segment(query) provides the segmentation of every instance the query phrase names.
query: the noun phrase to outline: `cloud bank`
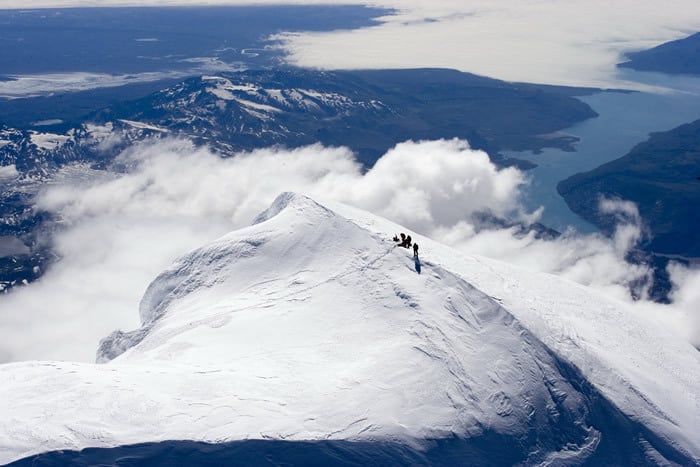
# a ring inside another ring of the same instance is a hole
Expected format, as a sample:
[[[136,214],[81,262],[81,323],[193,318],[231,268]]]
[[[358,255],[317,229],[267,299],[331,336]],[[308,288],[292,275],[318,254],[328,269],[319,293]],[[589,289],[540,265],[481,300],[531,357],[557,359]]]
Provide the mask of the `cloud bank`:
[[[395,9],[397,13],[380,18],[376,26],[361,29],[326,32],[307,32],[277,35],[278,45],[289,54],[289,61],[295,65],[331,69],[445,67],[512,81],[584,86],[640,88],[640,84],[622,81],[615,67],[626,52],[644,49],[700,31],[700,11],[695,0],[667,0],[661,8],[657,0],[538,0],[524,1],[502,0],[442,0],[438,2],[423,0],[345,0],[344,4],[364,4]],[[3,8],[59,7],[74,6],[216,5],[327,4],[324,0],[108,0],[5,0]]]
[[[296,65],[323,68],[378,68],[445,67],[511,81],[580,86],[640,88],[640,84],[622,81],[615,65],[624,60],[624,54],[683,37],[700,29],[700,10],[694,0],[671,0],[662,8],[653,0],[622,0],[611,2],[604,0],[538,0],[534,1],[490,0],[429,2],[417,0],[404,2],[395,2],[393,6],[400,9],[400,14],[385,18],[378,26],[363,29],[320,33],[295,33],[278,35],[283,47],[290,55],[290,61]]]
[[[116,329],[132,329],[138,326],[138,303],[149,282],[175,258],[234,229],[246,226],[283,191],[296,191],[344,202],[376,213],[461,250],[500,259],[537,270],[555,273],[629,301],[629,284],[646,280],[649,269],[627,263],[624,258],[641,234],[635,207],[631,204],[608,202],[606,208],[625,217],[613,240],[596,235],[583,236],[570,232],[555,240],[539,240],[532,234],[523,235],[515,228],[494,228],[481,225],[478,214],[487,211],[499,216],[537,217],[521,210],[519,200],[528,183],[525,175],[514,168],[497,170],[483,152],[470,149],[466,142],[457,140],[402,143],[386,153],[366,174],[348,149],[316,145],[292,150],[276,148],[258,150],[226,159],[179,139],[131,147],[116,161],[124,173],[92,178],[92,183],[76,177],[62,184],[49,187],[37,198],[40,207],[61,216],[63,228],[54,238],[55,249],[63,258],[39,280],[0,299],[0,361],[38,359],[93,360],[99,339]],[[672,272],[678,286],[674,293],[675,305],[665,307],[644,301],[645,311],[673,313],[676,325],[697,340],[700,323],[688,314],[699,309],[698,282],[700,275],[676,265]]]

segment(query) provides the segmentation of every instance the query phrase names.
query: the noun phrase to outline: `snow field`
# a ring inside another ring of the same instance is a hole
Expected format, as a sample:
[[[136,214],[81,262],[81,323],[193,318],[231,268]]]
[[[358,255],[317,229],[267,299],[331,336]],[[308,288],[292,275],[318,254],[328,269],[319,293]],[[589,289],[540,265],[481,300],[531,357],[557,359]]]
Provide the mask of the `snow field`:
[[[411,251],[395,246],[390,238],[403,228],[380,218],[342,205],[317,202],[301,195],[284,194],[250,227],[232,233],[181,258],[150,285],[141,304],[142,329],[106,338],[100,350],[104,360],[126,350],[104,366],[61,362],[28,362],[0,366],[0,414],[0,463],[45,451],[177,439],[219,442],[245,439],[391,441],[420,446],[428,440],[457,437],[485,443],[495,433],[511,450],[520,450],[530,463],[546,463],[556,459],[582,463],[598,446],[602,434],[590,424],[591,402],[561,366],[568,361],[621,410],[688,455],[698,457],[697,401],[691,392],[700,364],[686,346],[659,331],[656,345],[645,344],[653,335],[645,322],[629,315],[628,309],[581,286],[548,275],[536,274],[481,258],[466,256],[408,231],[421,245],[422,269],[418,275]]]

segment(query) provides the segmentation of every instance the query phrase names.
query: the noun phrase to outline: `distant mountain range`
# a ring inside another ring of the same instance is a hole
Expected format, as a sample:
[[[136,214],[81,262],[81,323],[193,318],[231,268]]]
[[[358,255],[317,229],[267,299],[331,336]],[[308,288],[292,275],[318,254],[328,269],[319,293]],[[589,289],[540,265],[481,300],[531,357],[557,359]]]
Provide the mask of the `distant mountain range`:
[[[6,256],[0,260],[0,286],[9,287],[24,280],[34,280],[52,256],[35,235],[42,228],[50,229],[49,214],[34,211],[32,204],[33,194],[62,168],[74,164],[85,164],[93,168],[110,170],[113,158],[133,143],[178,136],[208,147],[225,157],[244,151],[275,145],[294,147],[315,143],[347,146],[356,152],[359,161],[368,166],[397,143],[410,139],[466,138],[473,147],[487,150],[497,164],[531,168],[531,163],[498,156],[502,150],[538,150],[550,146],[572,151],[576,138],[556,132],[596,115],[590,107],[572,96],[587,94],[595,90],[509,83],[450,70],[430,69],[374,71],[326,72],[290,68],[286,69],[249,71],[194,77],[139,99],[114,104],[85,116],[80,122],[44,121],[39,127],[15,128],[0,124],[0,166],[14,166],[17,176],[3,179],[0,197],[0,238],[20,238],[30,252]]]
[[[700,74],[700,33],[696,33],[686,38],[662,44],[651,49],[627,54],[628,61],[620,64],[619,66],[629,68],[640,71],[650,71],[667,73],[672,74],[688,74],[695,75]]]
[[[408,139],[467,138],[473,146],[495,154],[503,150],[535,150],[551,147],[574,150],[572,136],[559,135],[555,132],[596,115],[590,107],[571,96],[589,94],[593,90],[509,83],[450,70],[433,69],[337,72],[321,72],[298,69],[228,73],[193,78],[140,99],[115,104],[87,115],[80,124],[66,129],[61,123],[39,127],[47,130],[5,128],[0,137],[7,142],[0,149],[0,164],[15,164],[21,173],[37,171],[73,160],[93,161],[105,159],[104,139],[118,137],[122,144],[112,146],[113,152],[145,137],[181,136],[211,147],[225,156],[233,152],[279,144],[292,147],[319,142],[329,145],[345,145],[356,151],[361,162],[370,165],[389,148]]]

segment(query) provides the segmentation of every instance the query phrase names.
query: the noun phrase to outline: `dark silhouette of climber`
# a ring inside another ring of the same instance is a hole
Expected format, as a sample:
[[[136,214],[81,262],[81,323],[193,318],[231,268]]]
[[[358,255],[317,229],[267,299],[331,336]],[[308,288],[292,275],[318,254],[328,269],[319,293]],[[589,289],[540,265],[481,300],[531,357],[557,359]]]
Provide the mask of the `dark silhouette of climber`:
[[[404,233],[400,233],[400,240],[396,235],[391,239],[395,242],[397,242],[397,245],[406,248],[410,248],[412,244],[411,236],[410,235],[406,236]]]
[[[404,233],[400,233],[400,240],[396,237],[394,237],[394,241],[397,241],[399,246],[404,246],[405,240],[406,242],[406,237]]]
[[[419,248],[417,243],[414,243],[413,246],[414,257],[418,258],[418,248]]]

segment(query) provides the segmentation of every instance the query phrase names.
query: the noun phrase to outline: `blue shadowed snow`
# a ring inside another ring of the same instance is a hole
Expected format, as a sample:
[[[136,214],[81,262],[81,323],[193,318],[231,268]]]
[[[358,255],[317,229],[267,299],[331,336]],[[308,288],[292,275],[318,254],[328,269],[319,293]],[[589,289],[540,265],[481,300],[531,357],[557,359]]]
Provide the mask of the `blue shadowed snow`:
[[[420,448],[392,442],[312,441],[250,440],[216,444],[190,441],[171,441],[137,444],[112,448],[88,448],[81,451],[54,451],[33,456],[8,464],[13,467],[29,466],[42,467],[109,465],[130,466],[217,466],[221,465],[280,466],[363,466],[367,465],[396,466],[436,466],[481,465],[506,466],[518,464],[530,465],[543,463],[542,452],[528,452],[532,435],[518,438],[484,430],[478,437],[470,439],[452,438],[429,440]],[[570,382],[587,398],[589,426],[601,433],[591,441],[586,440],[587,432],[583,429],[576,435],[573,429],[562,426],[561,439],[539,440],[544,446],[561,450],[546,458],[555,465],[578,466],[637,466],[666,464],[670,461],[682,465],[692,465],[693,460],[624,415],[588,383],[581,376],[573,367],[559,360],[558,365],[561,372],[570,376]],[[582,444],[578,445],[556,446],[566,439],[570,441],[577,437]],[[559,397],[564,401],[568,395],[563,394]]]
[[[692,390],[699,374],[696,350],[642,317],[628,315],[630,310],[575,284],[475,257],[468,257],[412,232],[424,251],[423,274],[416,275],[414,255],[390,242],[391,234],[406,228],[341,204],[322,204],[302,195],[284,194],[250,227],[233,232],[180,258],[152,282],[141,305],[142,328],[104,340],[99,353],[112,362],[102,365],[61,362],[26,362],[3,366],[0,393],[0,457],[14,465],[516,465],[694,465],[700,458],[693,434],[697,419]],[[673,353],[683,371],[672,371],[662,365]],[[663,346],[649,347],[649,331],[652,326]],[[239,440],[214,445],[185,440]],[[68,451],[76,446],[123,446]]]

